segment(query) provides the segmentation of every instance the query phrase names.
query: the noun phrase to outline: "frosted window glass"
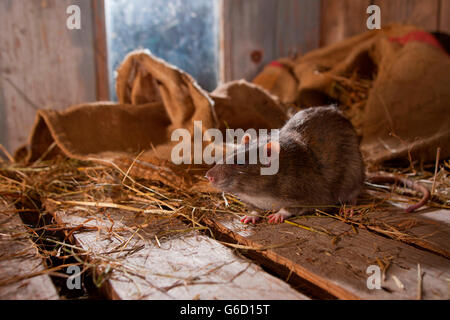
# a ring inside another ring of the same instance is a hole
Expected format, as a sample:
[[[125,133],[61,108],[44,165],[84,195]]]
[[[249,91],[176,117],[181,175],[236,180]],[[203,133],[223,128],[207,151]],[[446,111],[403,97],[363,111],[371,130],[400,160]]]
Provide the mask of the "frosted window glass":
[[[149,48],[151,52],[192,75],[203,88],[211,91],[217,86],[218,77],[218,0],[211,0],[105,0],[108,49],[108,63],[110,78],[111,98],[116,101],[114,72],[128,52],[138,48]]]

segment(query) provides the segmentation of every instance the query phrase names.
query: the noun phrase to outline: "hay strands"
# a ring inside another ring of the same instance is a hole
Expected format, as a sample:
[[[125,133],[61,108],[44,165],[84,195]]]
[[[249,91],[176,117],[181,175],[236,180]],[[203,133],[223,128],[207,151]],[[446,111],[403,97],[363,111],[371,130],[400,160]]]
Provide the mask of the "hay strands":
[[[118,204],[114,203],[102,202],[75,201],[68,200],[66,201],[60,201],[52,199],[46,199],[49,201],[53,202],[58,205],[75,205],[92,207],[105,208],[111,208],[118,209],[140,213],[145,214],[160,214],[165,215],[170,214],[168,215],[174,214],[177,210],[150,209],[140,209],[135,207]]]

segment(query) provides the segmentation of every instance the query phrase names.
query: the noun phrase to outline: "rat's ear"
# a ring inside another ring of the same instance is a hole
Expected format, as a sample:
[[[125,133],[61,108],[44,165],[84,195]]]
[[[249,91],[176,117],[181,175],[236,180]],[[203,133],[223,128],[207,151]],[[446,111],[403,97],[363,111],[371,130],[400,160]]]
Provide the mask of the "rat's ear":
[[[271,141],[267,143],[264,148],[265,150],[265,155],[266,153],[268,157],[270,157],[275,153],[279,153],[280,151],[280,145],[278,141]]]
[[[251,136],[249,134],[245,134],[242,138],[241,140],[241,144],[243,145],[247,145],[249,144],[251,140]]]

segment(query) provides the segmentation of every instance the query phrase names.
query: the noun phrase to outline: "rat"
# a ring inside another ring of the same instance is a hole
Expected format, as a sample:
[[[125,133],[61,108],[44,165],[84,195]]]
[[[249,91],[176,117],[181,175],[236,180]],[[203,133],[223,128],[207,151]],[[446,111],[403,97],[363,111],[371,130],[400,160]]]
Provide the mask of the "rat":
[[[366,181],[365,168],[359,145],[359,140],[353,125],[339,110],[336,105],[309,108],[298,112],[279,130],[279,139],[270,139],[262,142],[247,135],[243,136],[241,144],[206,173],[206,177],[215,188],[235,195],[250,207],[251,214],[240,219],[245,223],[256,223],[260,218],[257,210],[272,210],[277,212],[268,216],[270,223],[279,223],[292,216],[306,213],[319,209],[342,204],[355,205]],[[231,164],[230,158],[236,159],[240,153],[245,153],[245,159],[249,159],[249,155],[253,148],[263,149],[270,158],[279,162],[278,173],[270,175],[261,175],[261,169],[269,164],[259,162],[252,164],[247,161],[241,164]],[[411,212],[425,204],[430,196],[428,190],[419,184],[404,178],[380,175],[368,177],[368,181],[374,183],[394,183],[401,182],[423,194],[422,200],[415,205],[408,207],[406,211]]]

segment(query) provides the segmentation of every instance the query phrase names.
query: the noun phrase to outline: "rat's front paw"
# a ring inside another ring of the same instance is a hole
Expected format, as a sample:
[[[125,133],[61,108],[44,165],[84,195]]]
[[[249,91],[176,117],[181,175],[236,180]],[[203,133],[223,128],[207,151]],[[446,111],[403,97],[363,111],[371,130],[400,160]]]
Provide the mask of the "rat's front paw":
[[[291,216],[292,214],[284,209],[282,209],[277,212],[277,213],[269,215],[268,218],[269,218],[268,222],[271,223],[275,224],[276,223],[281,223],[285,221],[283,220]]]
[[[240,221],[245,224],[251,223],[254,224],[258,221],[259,221],[260,217],[258,216],[256,212],[252,212],[250,216],[244,216]]]
[[[284,217],[283,215],[279,213],[275,213],[268,216],[269,219],[268,222],[274,224],[278,223],[282,223],[284,221]]]

